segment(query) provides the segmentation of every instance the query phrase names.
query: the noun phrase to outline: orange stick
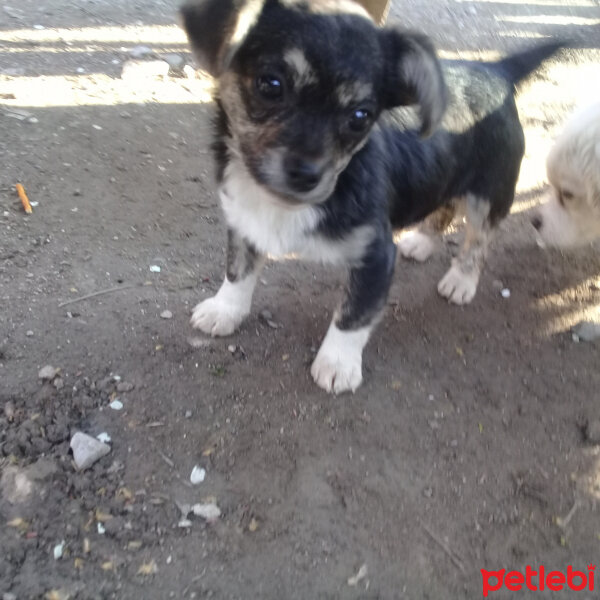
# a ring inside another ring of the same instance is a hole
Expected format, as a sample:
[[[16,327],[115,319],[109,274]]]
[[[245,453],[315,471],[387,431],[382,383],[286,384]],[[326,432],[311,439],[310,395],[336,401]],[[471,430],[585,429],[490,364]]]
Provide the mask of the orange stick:
[[[32,214],[32,208],[23,186],[21,183],[17,183],[15,187],[21,201],[26,214]]]

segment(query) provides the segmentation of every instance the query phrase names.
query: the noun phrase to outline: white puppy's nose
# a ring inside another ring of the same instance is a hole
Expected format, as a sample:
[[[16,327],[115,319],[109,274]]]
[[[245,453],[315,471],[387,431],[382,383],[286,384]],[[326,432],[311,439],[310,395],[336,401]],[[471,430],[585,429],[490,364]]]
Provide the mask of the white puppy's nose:
[[[536,214],[531,218],[531,223],[536,230],[538,231],[542,228],[543,222],[541,216],[542,215]]]

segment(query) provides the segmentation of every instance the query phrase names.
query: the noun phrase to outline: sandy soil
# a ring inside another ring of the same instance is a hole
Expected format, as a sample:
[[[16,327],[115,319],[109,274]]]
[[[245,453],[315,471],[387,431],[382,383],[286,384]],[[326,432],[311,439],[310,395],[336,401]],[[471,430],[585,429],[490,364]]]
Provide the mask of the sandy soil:
[[[435,292],[461,231],[449,234],[441,251],[425,266],[399,261],[387,314],[365,352],[365,383],[356,394],[330,398],[314,386],[308,370],[336,302],[344,274],[292,261],[268,264],[257,292],[253,313],[239,333],[225,340],[206,340],[188,327],[191,307],[218,288],[224,269],[224,226],[214,193],[211,156],[209,82],[194,77],[170,78],[150,54],[131,64],[131,50],[142,43],[158,56],[172,51],[191,61],[182,33],[175,26],[175,0],[6,1],[0,9],[0,591],[4,599],[57,598],[472,599],[482,597],[481,569],[523,568],[528,564],[561,570],[596,563],[600,546],[600,427],[598,408],[600,346],[573,341],[569,327],[583,318],[599,320],[600,259],[597,246],[564,255],[537,248],[527,216],[544,194],[544,158],[553,136],[574,104],[589,97],[600,79],[599,2],[595,0],[568,2],[395,1],[391,17],[433,36],[443,56],[490,57],[549,35],[569,37],[577,46],[546,66],[523,87],[519,103],[529,145],[514,211],[501,228],[473,304],[463,309],[447,305]],[[68,442],[75,431],[111,435],[111,452],[83,473],[74,470]],[[212,524],[195,515],[182,524],[181,504],[216,501],[223,514]],[[496,598],[574,598],[574,592],[505,592]],[[31,216],[25,216],[13,189],[20,180],[36,205]],[[40,382],[37,372],[47,364],[61,369],[52,382]],[[188,478],[195,464],[205,468],[206,480],[193,487]],[[365,564],[368,572],[355,586],[347,582]],[[124,404],[120,412],[108,407],[117,398]]]

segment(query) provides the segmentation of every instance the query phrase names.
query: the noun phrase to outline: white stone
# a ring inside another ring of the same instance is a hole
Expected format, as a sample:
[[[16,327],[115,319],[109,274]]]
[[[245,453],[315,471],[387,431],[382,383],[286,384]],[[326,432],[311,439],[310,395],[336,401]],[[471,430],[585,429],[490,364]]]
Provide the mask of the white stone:
[[[190,476],[190,480],[193,485],[196,485],[203,482],[205,479],[206,473],[205,469],[200,467],[196,465],[193,469]]]
[[[207,504],[196,504],[192,506],[192,511],[194,515],[199,516],[203,518],[208,521],[212,521],[218,519],[221,515],[221,510],[217,505],[213,503]]]
[[[64,539],[62,542],[56,545],[55,546],[53,550],[53,555],[55,560],[59,560],[63,555],[65,543]]]

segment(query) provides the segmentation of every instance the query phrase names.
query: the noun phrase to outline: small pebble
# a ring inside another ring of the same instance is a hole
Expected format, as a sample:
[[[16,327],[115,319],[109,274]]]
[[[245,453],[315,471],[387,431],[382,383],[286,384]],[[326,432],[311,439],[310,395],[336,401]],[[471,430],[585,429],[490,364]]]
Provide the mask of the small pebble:
[[[128,382],[119,382],[116,388],[118,393],[124,393],[129,392],[133,390],[135,386],[132,383]]]
[[[38,378],[44,381],[52,381],[57,375],[59,370],[50,365],[46,365],[41,369],[38,374]]]
[[[4,412],[6,417],[9,422],[13,421],[14,418],[16,413],[16,409],[14,403],[11,401],[7,401],[4,406]]]
[[[103,535],[105,534],[106,530],[103,524],[99,522],[97,524],[97,530],[98,534]]]
[[[169,310],[164,310],[160,315],[161,318],[166,319],[172,319],[173,315],[171,311]]]
[[[600,444],[600,419],[595,420],[588,423],[585,432],[587,441],[593,444]]]
[[[104,432],[103,432],[99,434],[95,437],[101,442],[104,443],[108,443],[112,441],[110,436],[108,433]]]
[[[26,332],[26,336],[28,337],[32,337],[34,334],[35,333],[31,330],[29,330]]]
[[[191,418],[193,413],[192,412],[191,410],[187,410],[184,415],[186,419],[187,419]]]
[[[169,70],[168,74],[173,77],[181,77],[185,76],[184,68],[185,66],[185,58],[178,54],[172,53],[161,55],[161,57],[169,66]]]
[[[582,321],[576,325],[572,328],[572,332],[575,341],[594,342],[600,338],[600,324],[591,322]]]
[[[229,345],[228,347],[228,351],[233,354],[234,354],[236,350],[236,346],[234,345]]]
[[[108,445],[88,435],[77,431],[71,439],[70,446],[73,451],[74,462],[78,470],[85,470],[101,458],[109,453],[111,449]]]
[[[193,469],[190,476],[190,480],[193,485],[196,485],[203,482],[205,479],[206,473],[205,469],[200,467],[196,465]]]
[[[129,50],[129,54],[132,58],[137,59],[144,58],[152,55],[153,53],[152,49],[147,46],[143,45],[138,45]]]
[[[216,504],[212,503],[206,504],[196,504],[192,506],[192,511],[194,515],[199,516],[203,518],[208,521],[213,521],[217,519],[221,516],[221,510]]]
[[[161,271],[161,267],[157,265],[151,265],[149,268],[149,270],[153,273],[160,273]]]
[[[186,518],[182,519],[178,522],[178,527],[183,528],[191,528],[192,526],[192,521]]]
[[[55,560],[59,560],[63,555],[65,543],[64,539],[62,542],[54,546],[53,551],[53,555]]]
[[[510,290],[507,288],[503,288],[500,293],[501,293],[501,296],[506,299],[510,298],[511,294]]]
[[[110,408],[114,410],[118,411],[122,410],[124,406],[122,402],[120,400],[116,399],[109,404]]]

